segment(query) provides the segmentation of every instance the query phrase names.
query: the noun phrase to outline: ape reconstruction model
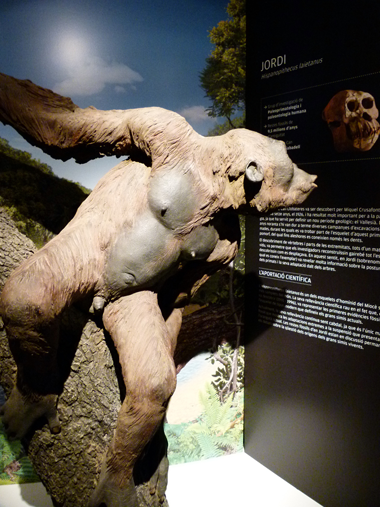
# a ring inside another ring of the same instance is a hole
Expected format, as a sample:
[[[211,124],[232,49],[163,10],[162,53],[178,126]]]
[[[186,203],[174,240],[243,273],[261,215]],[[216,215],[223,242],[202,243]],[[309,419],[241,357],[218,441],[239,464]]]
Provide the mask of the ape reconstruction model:
[[[36,86],[29,81],[21,81],[0,74],[0,121],[11,125],[30,142],[56,158],[65,160],[73,156],[79,163],[104,155],[129,155],[129,160],[122,162],[103,177],[72,220],[60,234],[18,268],[8,280],[1,295],[1,312],[12,352],[18,365],[17,384],[3,409],[4,419],[10,433],[19,436],[24,434],[37,417],[45,416],[53,433],[60,431],[56,404],[60,389],[57,358],[60,318],[65,309],[77,304],[100,316],[117,349],[126,391],[112,443],[105,457],[99,482],[91,501],[92,506],[138,506],[132,475],[136,461],[161,424],[176,383],[176,373],[173,358],[184,302],[210,274],[231,262],[237,254],[240,234],[237,213],[256,208],[260,211],[301,203],[315,187],[314,178],[295,166],[289,158],[283,143],[244,129],[233,130],[223,136],[206,138],[197,134],[180,115],[160,108],[148,108],[120,111],[99,111],[93,108],[81,109],[68,99]]]

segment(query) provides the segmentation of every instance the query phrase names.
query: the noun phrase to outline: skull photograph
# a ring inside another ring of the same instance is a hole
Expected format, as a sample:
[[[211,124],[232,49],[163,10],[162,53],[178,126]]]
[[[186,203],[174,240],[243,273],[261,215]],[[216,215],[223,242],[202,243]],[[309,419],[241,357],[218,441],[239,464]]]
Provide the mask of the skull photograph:
[[[375,144],[379,136],[380,130],[380,126],[377,120],[379,112],[376,106],[375,98],[371,94],[367,92],[351,90],[342,90],[333,96],[323,111],[322,116],[323,120],[327,122],[328,126],[332,133],[334,146],[337,152],[369,151]]]
[[[59,355],[62,348],[61,324],[64,313],[71,307],[79,307],[110,335],[117,351],[125,392],[112,440],[98,468],[97,486],[84,504],[94,507],[138,507],[134,470],[136,464],[162,426],[169,401],[176,387],[176,367],[173,359],[185,304],[211,274],[230,264],[238,253],[240,233],[238,213],[262,212],[302,203],[316,186],[315,177],[298,168],[289,157],[284,143],[242,128],[217,137],[204,137],[194,131],[184,118],[178,114],[158,107],[103,111],[90,107],[82,110],[69,99],[24,80],[0,74],[0,121],[13,127],[29,142],[57,159],[66,160],[73,158],[81,163],[106,155],[122,156],[126,158],[102,178],[66,227],[48,243],[20,265],[7,280],[0,297],[0,312],[13,356],[17,364],[17,382],[2,409],[4,423],[10,435],[22,438],[41,417],[48,422],[53,440],[61,429],[58,401],[63,389]],[[335,135],[341,150],[351,143],[356,149],[369,149],[378,136],[377,110],[368,93],[345,91],[325,109],[327,122],[342,122],[345,134]],[[151,464],[151,490],[160,486],[160,497],[164,497],[166,481],[156,479],[167,475],[167,461],[161,453]]]

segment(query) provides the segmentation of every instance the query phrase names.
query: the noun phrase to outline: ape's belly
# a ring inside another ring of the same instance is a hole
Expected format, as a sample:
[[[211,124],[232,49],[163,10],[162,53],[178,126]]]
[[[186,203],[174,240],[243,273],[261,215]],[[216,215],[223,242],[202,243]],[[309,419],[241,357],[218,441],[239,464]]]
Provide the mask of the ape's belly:
[[[157,283],[165,279],[178,268],[180,262],[186,262],[207,259],[217,244],[219,237],[217,232],[213,226],[198,226],[185,236],[177,235],[158,221],[152,213],[148,212],[139,218],[132,229],[124,232],[119,236],[110,253],[107,260],[105,276],[107,298],[113,299],[139,289],[152,288]]]
[[[177,264],[180,254],[180,241],[174,237],[174,233],[159,222],[148,210],[144,215],[138,218],[132,229],[122,232],[114,244],[107,260],[105,279],[108,292],[112,299],[122,294],[126,294],[138,288],[142,288],[153,285]]]

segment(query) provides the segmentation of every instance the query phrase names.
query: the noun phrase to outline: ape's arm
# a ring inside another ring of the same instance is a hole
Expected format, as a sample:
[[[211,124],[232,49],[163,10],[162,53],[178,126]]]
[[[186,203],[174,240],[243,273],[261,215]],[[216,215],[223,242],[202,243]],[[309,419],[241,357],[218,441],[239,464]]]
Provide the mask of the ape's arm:
[[[175,113],[156,107],[138,109],[101,111],[91,107],[82,109],[73,103],[70,98],[63,97],[51,91],[38,86],[27,80],[19,80],[0,73],[0,121],[13,127],[31,144],[39,147],[54,158],[64,160],[74,158],[78,162],[83,163],[95,158],[110,155],[130,155],[132,159],[145,162],[149,165],[157,150],[162,148],[161,132],[174,123],[181,134],[191,133],[192,129],[183,118]]]

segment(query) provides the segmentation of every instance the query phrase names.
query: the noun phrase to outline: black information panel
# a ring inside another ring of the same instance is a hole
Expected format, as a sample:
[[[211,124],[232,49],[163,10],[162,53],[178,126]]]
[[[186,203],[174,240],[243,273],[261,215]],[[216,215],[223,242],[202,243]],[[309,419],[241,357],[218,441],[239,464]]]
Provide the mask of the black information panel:
[[[328,10],[320,3],[296,2],[286,4],[270,2],[260,6],[248,16],[249,49],[248,106],[248,127],[285,142],[290,156],[299,167],[317,176],[318,187],[301,207],[281,210],[248,220],[246,233],[248,284],[246,360],[246,452],[325,507],[380,507],[380,116],[380,6],[372,3],[332,2]]]

